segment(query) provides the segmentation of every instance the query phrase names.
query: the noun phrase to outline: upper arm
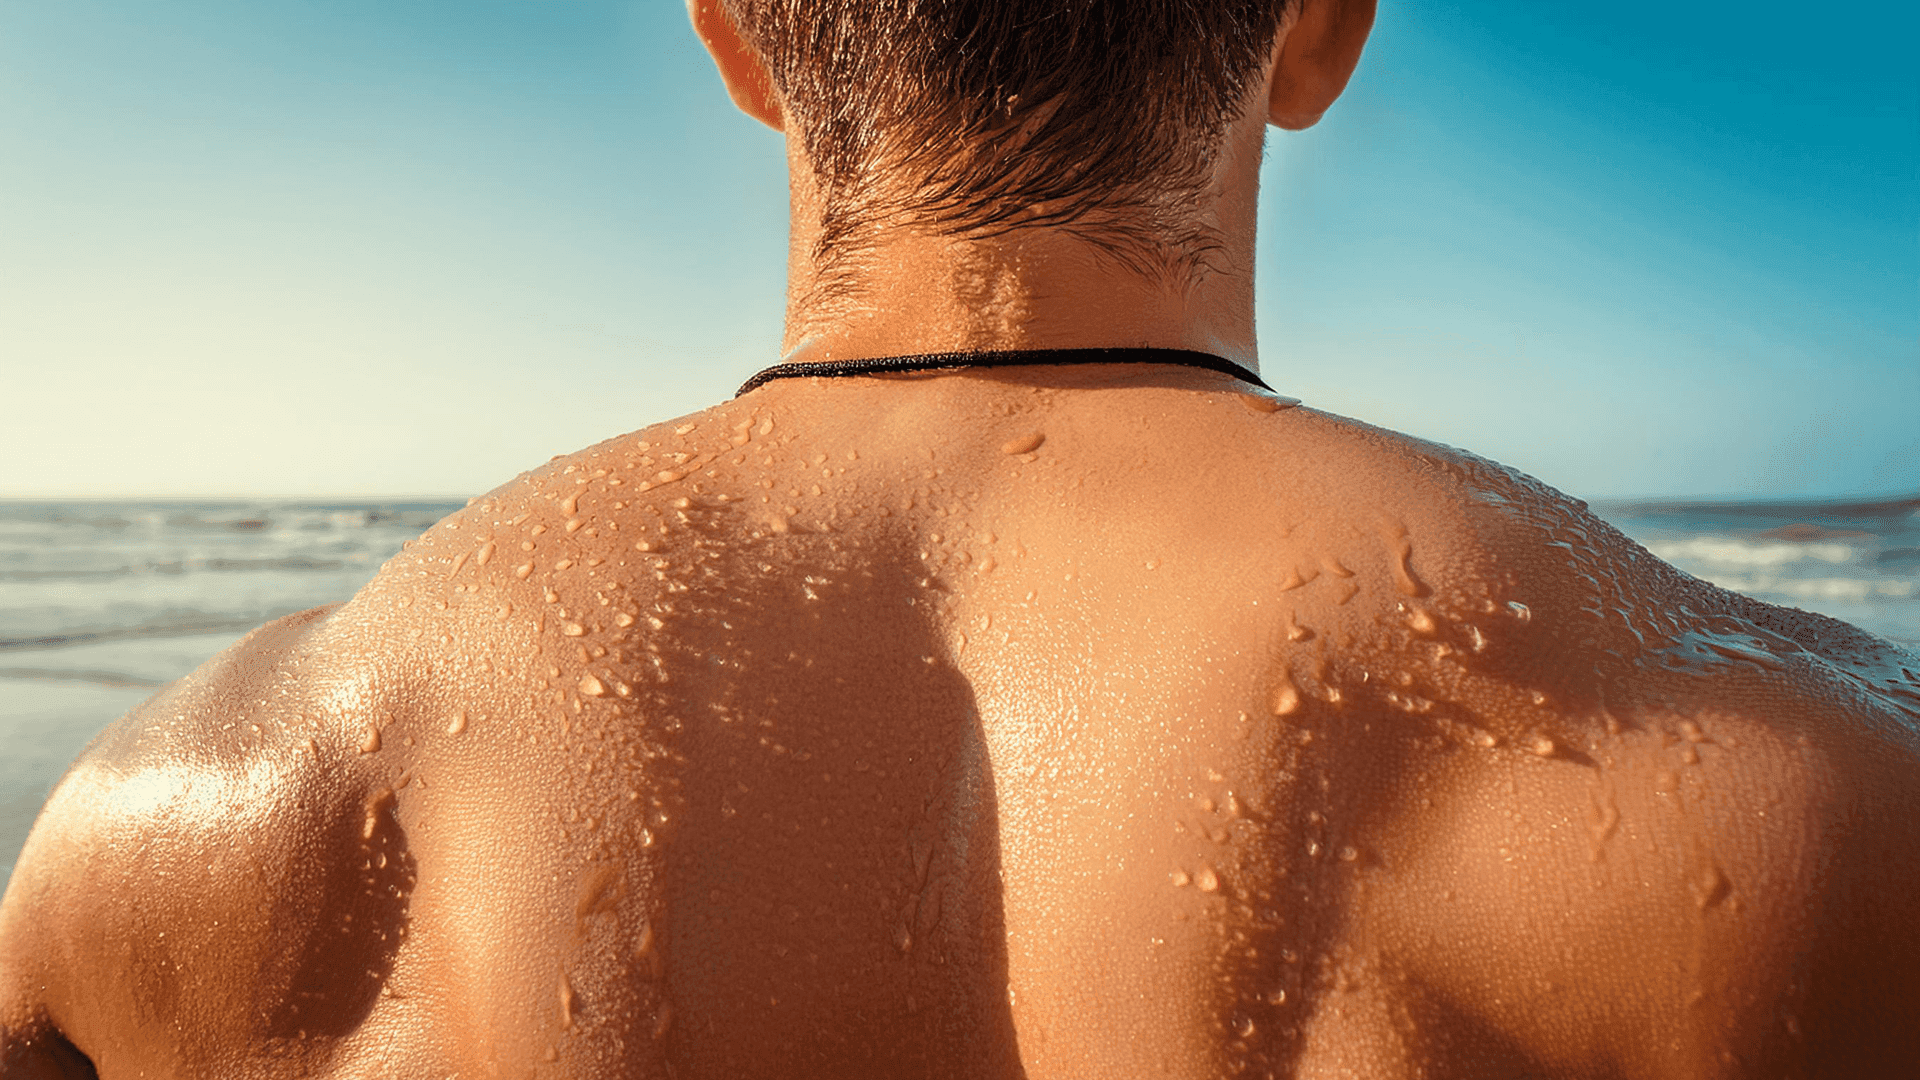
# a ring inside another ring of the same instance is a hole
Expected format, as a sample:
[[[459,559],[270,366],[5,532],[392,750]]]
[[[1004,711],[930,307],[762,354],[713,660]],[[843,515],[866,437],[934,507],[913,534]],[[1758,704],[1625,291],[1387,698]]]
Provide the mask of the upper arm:
[[[58,1040],[68,1040],[99,1067],[158,1075],[209,1075],[245,1048],[298,1029],[301,993],[341,994],[327,983],[328,957],[351,959],[352,948],[323,938],[327,917],[355,913],[353,897],[361,891],[362,808],[350,770],[308,705],[311,693],[292,673],[309,661],[312,615],[267,627],[107,729],[78,760],[51,796],[27,843],[0,911],[0,1008],[16,1055],[60,1056]]]

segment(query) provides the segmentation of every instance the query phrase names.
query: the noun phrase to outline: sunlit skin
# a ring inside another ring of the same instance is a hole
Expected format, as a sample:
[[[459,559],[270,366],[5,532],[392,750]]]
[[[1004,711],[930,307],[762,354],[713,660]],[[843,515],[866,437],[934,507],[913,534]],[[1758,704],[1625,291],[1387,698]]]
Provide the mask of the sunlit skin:
[[[1920,664],[1843,623],[1745,600],[1669,569],[1559,493],[1472,456],[1320,412],[1206,370],[1132,364],[777,381],[734,401],[563,457],[477,500],[415,541],[352,601],[266,626],[102,734],[53,795],[0,906],[0,1076],[99,1076],[554,1077],[1386,1078],[1895,1076],[1920,1052]],[[1232,241],[1215,274],[1191,289],[1142,280],[1050,234],[965,246],[904,234],[862,263],[859,310],[807,308],[809,262],[796,256],[788,347],[809,360],[973,348],[1146,344],[1206,348],[1252,364],[1252,214],[1263,125],[1305,126],[1327,109],[1358,58],[1372,6],[1310,0],[1223,157],[1213,215]],[[717,11],[695,7],[695,22],[742,107],[778,127],[781,105]],[[813,192],[795,159],[795,246],[807,251]]]

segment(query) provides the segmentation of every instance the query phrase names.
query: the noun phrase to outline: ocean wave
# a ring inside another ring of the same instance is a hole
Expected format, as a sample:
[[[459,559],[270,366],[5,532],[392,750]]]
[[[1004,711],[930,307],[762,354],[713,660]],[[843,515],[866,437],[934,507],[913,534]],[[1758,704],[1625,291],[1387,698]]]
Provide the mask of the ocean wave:
[[[320,558],[304,555],[265,556],[248,558],[219,557],[150,561],[138,566],[123,563],[111,566],[0,569],[0,581],[32,582],[51,581],[90,581],[143,574],[180,575],[200,571],[225,573],[266,572],[328,572],[366,565],[374,561],[374,552],[352,551],[339,558]]]
[[[1649,544],[1648,549],[1663,560],[1676,563],[1700,563],[1725,567],[1778,567],[1797,562],[1822,562],[1830,564],[1842,564],[1854,561],[1860,549],[1850,544],[1827,542],[1811,542],[1751,541],[1738,538],[1708,535],[1672,542]]]
[[[304,556],[286,556],[247,559],[211,558],[200,563],[205,570],[225,572],[244,571],[320,571],[337,570],[347,565],[348,560],[334,559],[320,559]],[[366,562],[366,555],[361,555],[355,562]]]
[[[168,518],[165,524],[171,529],[240,532],[260,532],[268,530],[273,524],[271,517],[250,515],[207,519],[194,514],[175,514]]]
[[[0,638],[0,653],[58,649],[127,639],[179,637],[253,629],[265,622],[300,609],[295,608],[260,614],[235,615],[231,614],[183,613],[130,626],[106,627],[40,635]]]
[[[43,668],[35,667],[0,667],[0,678],[57,681],[82,682],[111,687],[150,688],[165,685],[164,681],[145,676],[107,670]]]
[[[1864,501],[1856,500],[1714,501],[1670,499],[1637,501],[1604,501],[1596,505],[1609,517],[1642,518],[1669,517],[1711,517],[1741,519],[1769,519],[1790,522],[1827,521],[1842,524],[1836,520],[1902,522],[1920,521],[1920,496]]]
[[[132,566],[122,565],[117,567],[91,569],[87,568],[32,570],[0,570],[0,581],[87,580],[126,576],[136,572]]]
[[[1789,578],[1766,575],[1719,574],[1711,576],[1701,575],[1714,584],[1733,591],[1764,597],[1778,597],[1807,602],[1832,601],[1855,602],[1912,599],[1920,595],[1920,587],[1915,581],[1837,577]]]

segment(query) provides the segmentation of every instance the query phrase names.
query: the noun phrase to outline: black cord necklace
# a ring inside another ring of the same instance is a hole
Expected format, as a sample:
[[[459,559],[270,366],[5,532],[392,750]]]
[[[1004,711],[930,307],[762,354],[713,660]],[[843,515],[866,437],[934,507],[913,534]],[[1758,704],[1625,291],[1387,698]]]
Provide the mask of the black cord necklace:
[[[1125,363],[1165,364],[1198,368],[1223,373],[1271,392],[1272,388],[1247,367],[1213,354],[1190,350],[1155,348],[1085,348],[1008,351],[954,352],[881,357],[838,361],[810,361],[775,364],[753,376],[736,392],[736,398],[776,379],[807,377],[834,377],[970,367],[997,367]]]

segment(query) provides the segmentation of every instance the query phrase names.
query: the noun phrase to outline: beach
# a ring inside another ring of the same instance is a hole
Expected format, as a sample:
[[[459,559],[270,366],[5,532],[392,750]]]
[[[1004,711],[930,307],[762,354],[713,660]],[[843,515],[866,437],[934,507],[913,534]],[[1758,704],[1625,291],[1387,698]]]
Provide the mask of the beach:
[[[349,598],[409,539],[462,505],[461,501],[288,502],[219,501],[0,502],[0,877],[8,874],[39,807],[70,761],[102,727],[269,619]]]
[[[268,619],[351,597],[409,539],[464,504],[460,500],[284,501],[75,501],[0,501],[0,879],[8,875],[39,807],[72,759],[101,728]],[[1869,502],[1779,503],[1654,502],[1598,504],[1593,509],[1658,556],[1691,574],[1763,600],[1831,615],[1920,651],[1920,499]]]

